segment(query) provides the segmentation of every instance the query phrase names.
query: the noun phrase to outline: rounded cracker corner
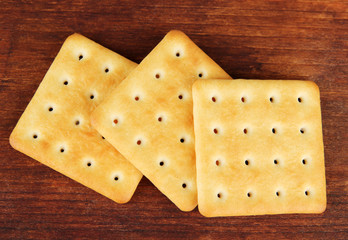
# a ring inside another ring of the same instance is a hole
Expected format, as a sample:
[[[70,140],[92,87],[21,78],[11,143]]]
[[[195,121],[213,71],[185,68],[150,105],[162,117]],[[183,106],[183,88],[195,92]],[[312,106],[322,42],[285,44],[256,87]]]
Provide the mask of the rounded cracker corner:
[[[318,214],[321,214],[325,212],[327,208],[327,202],[325,199],[325,201],[318,209]]]
[[[213,217],[211,214],[211,212],[208,213],[207,211],[206,213],[206,209],[201,207],[202,206],[198,204],[198,209],[199,213],[205,217],[210,217],[208,218]]]
[[[192,206],[188,206],[182,207],[177,206],[181,211],[186,212],[191,212],[192,211],[196,208],[197,204],[196,204]]]
[[[124,194],[119,194],[116,192],[111,192],[103,193],[98,191],[99,194],[106,197],[114,202],[116,202],[118,204],[125,204],[129,202],[133,196],[136,189],[136,186],[134,190],[135,191],[126,191],[122,193]]]
[[[117,201],[115,200],[113,200],[119,204],[125,204],[129,202],[131,200],[132,196],[131,194],[131,196],[127,196],[120,198],[120,197],[119,195]]]
[[[68,36],[65,40],[65,42],[73,41],[77,39],[85,38],[84,36],[80,34],[75,32],[75,33],[72,34]]]
[[[318,93],[320,93],[320,90],[318,85],[313,81],[306,81],[309,86],[311,86],[311,88],[312,88]]]
[[[170,202],[171,200],[175,205],[175,206],[179,208],[179,210],[183,211],[184,212],[188,212],[192,211],[196,208],[197,204],[197,202],[192,203],[188,203],[187,201],[187,203],[180,201],[182,202],[179,202],[175,201],[177,202],[172,201],[169,197]]]
[[[14,130],[13,130],[9,138],[9,142],[12,148],[17,149],[18,145],[17,138]]]
[[[184,38],[182,37],[188,38],[188,36],[183,32],[179,30],[177,30],[173,29],[175,30],[170,30],[166,35],[166,36],[176,38]]]

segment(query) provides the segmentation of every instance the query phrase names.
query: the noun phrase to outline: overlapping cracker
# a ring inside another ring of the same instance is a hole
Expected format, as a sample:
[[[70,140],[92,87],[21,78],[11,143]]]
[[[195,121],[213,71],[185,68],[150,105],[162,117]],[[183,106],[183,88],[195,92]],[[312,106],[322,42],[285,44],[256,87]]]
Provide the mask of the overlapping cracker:
[[[10,143],[16,149],[63,174],[119,203],[124,203],[130,200],[142,176],[140,172],[133,166],[102,137],[96,130],[91,127],[89,118],[91,113],[96,107],[110,92],[117,85],[135,68],[136,64],[90,40],[78,34],[74,34],[67,38],[32,99],[17,124],[10,137]]]
[[[223,70],[188,38],[185,34],[179,31],[171,31],[165,37],[138,66],[92,114],[92,125],[135,166],[163,193],[183,211],[191,211],[197,204],[196,177],[192,105],[192,85],[194,81],[206,78],[229,78],[228,74]]]
[[[197,168],[198,201],[199,211],[206,216],[223,216],[290,213],[322,213],[326,207],[326,192],[324,158],[319,90],[313,82],[305,81],[253,80],[236,80],[232,81],[210,80],[204,80],[195,82],[193,89],[194,113],[194,122],[196,145]]]

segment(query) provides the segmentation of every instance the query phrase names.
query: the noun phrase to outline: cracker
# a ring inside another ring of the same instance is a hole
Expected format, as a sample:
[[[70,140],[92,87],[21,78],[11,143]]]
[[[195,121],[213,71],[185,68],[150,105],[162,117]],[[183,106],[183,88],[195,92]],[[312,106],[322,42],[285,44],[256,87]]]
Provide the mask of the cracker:
[[[89,115],[96,107],[109,93],[117,85],[135,68],[136,64],[125,58],[78,34],[74,34],[67,38],[32,99],[17,124],[10,137],[10,143],[14,148],[82,184],[119,203],[124,203],[130,200],[142,176],[140,172],[133,166],[102,137],[90,124]]]
[[[110,143],[115,147],[182,211],[191,211],[197,204],[196,178],[193,123],[192,114],[192,85],[195,80],[206,78],[229,78],[228,74],[223,70],[188,38],[183,32],[173,30],[169,32],[165,37],[124,81],[118,86],[108,99],[101,104],[92,114],[92,124],[101,134],[105,135]]]
[[[294,213],[322,213],[326,207],[326,191],[323,142],[322,133],[319,89],[315,83],[307,81],[257,80],[237,80],[231,81],[207,80],[196,82],[193,86],[194,118],[194,126],[196,142],[198,198],[199,211],[205,216],[225,216]]]

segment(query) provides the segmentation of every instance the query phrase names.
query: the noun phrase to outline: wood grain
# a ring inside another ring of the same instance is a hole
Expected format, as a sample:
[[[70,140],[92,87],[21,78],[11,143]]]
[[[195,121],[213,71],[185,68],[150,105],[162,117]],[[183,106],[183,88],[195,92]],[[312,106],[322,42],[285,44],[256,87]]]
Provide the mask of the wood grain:
[[[236,239],[240,238],[289,239],[299,238],[330,239],[348,239],[348,88],[348,1],[291,0],[285,1],[220,1],[214,0],[201,2],[184,0],[168,1],[159,0],[145,1],[35,1],[25,0],[19,1],[1,0],[0,5],[0,132],[0,239],[86,239],[136,239],[151,238],[174,239],[182,238],[195,239]],[[198,213],[197,209],[188,213],[181,212],[147,180],[143,179],[130,203],[122,205],[117,204],[27,157],[11,148],[8,142],[9,135],[31,98],[66,37],[73,32],[78,32],[139,63],[170,29],[179,29],[186,33],[234,78],[281,79],[303,79],[315,81],[320,86],[321,93],[327,184],[328,204],[326,212],[316,215],[299,214],[245,217],[205,218]]]

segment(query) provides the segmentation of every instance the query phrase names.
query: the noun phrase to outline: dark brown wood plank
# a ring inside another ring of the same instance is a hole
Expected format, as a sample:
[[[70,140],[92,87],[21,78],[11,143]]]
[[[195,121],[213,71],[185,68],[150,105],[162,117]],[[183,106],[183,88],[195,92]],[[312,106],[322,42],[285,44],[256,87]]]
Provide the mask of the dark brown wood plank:
[[[213,239],[264,238],[291,239],[295,238],[334,239],[348,239],[348,86],[348,2],[311,0],[267,1],[238,0],[228,1],[190,1],[186,0],[168,1],[155,0],[149,1],[26,1],[2,0],[0,4],[0,171],[0,239],[79,238],[130,239],[154,238],[171,239],[184,238]],[[197,210],[187,213],[180,211],[145,178],[141,182],[132,200],[127,204],[119,205],[86,188],[11,148],[8,142],[9,135],[35,91],[66,37],[74,32],[78,32],[139,63],[170,29],[183,30],[234,78],[281,79],[298,79],[313,80],[319,85],[321,93],[327,184],[328,204],[326,212],[314,215],[306,214],[217,218],[206,218],[200,215]]]

